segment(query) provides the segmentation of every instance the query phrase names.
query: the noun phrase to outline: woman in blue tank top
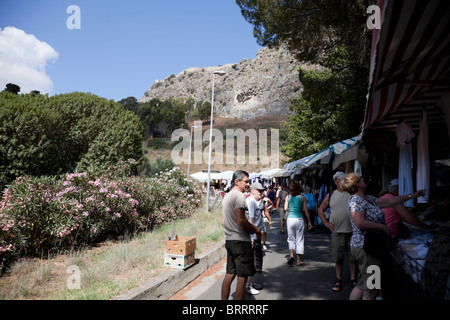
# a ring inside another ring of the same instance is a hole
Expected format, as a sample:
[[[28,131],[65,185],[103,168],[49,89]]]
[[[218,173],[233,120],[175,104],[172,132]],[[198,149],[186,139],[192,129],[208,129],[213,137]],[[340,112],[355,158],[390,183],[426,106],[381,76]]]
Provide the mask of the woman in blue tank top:
[[[290,257],[288,261],[289,266],[294,262],[294,251],[297,256],[297,261],[296,265],[301,267],[304,263],[301,259],[301,254],[304,254],[304,232],[305,226],[302,211],[302,207],[308,221],[308,229],[312,229],[309,212],[306,203],[306,199],[301,194],[302,191],[299,183],[295,182],[290,184],[290,195],[286,197],[285,206],[285,210],[288,214],[287,220],[288,242],[290,253]]]

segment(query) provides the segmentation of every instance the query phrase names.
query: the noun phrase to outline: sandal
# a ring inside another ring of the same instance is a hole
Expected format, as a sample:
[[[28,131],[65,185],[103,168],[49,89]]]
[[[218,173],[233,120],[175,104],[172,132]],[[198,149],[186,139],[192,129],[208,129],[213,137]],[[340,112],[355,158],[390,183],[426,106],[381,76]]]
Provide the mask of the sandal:
[[[354,288],[356,286],[357,282],[356,278],[355,280],[354,278],[352,281],[351,279],[350,286],[352,288]]]
[[[301,266],[305,264],[304,261],[300,261],[300,262],[295,265],[297,266]]]
[[[342,280],[336,279],[334,286],[332,287],[332,291],[336,292],[340,292],[342,289],[343,285]]]

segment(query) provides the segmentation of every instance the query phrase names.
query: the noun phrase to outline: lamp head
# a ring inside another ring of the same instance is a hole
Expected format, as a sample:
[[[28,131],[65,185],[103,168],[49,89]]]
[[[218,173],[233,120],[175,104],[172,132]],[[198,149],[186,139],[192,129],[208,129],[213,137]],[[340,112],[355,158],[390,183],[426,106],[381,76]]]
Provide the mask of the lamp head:
[[[214,74],[223,75],[227,72],[224,71],[214,71]]]

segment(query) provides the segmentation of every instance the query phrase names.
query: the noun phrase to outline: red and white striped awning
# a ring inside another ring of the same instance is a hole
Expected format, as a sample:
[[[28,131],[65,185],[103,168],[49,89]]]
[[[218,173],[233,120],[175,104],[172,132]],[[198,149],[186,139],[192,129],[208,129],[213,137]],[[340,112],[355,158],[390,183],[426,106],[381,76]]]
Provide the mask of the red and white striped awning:
[[[450,91],[450,0],[382,0],[377,3],[382,13],[382,19],[381,30],[374,30],[372,43],[371,66],[365,118],[362,130],[373,129],[394,130],[400,119],[404,119],[416,129],[418,126],[421,112],[426,106],[430,125],[446,125],[445,117],[438,104],[443,94]]]

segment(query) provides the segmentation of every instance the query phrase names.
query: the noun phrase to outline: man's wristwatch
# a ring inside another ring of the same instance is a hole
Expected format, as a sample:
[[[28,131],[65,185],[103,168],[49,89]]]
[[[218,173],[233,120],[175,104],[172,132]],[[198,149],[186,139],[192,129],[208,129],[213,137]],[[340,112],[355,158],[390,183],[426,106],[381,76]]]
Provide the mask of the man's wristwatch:
[[[408,198],[412,198],[412,194],[408,194]]]

